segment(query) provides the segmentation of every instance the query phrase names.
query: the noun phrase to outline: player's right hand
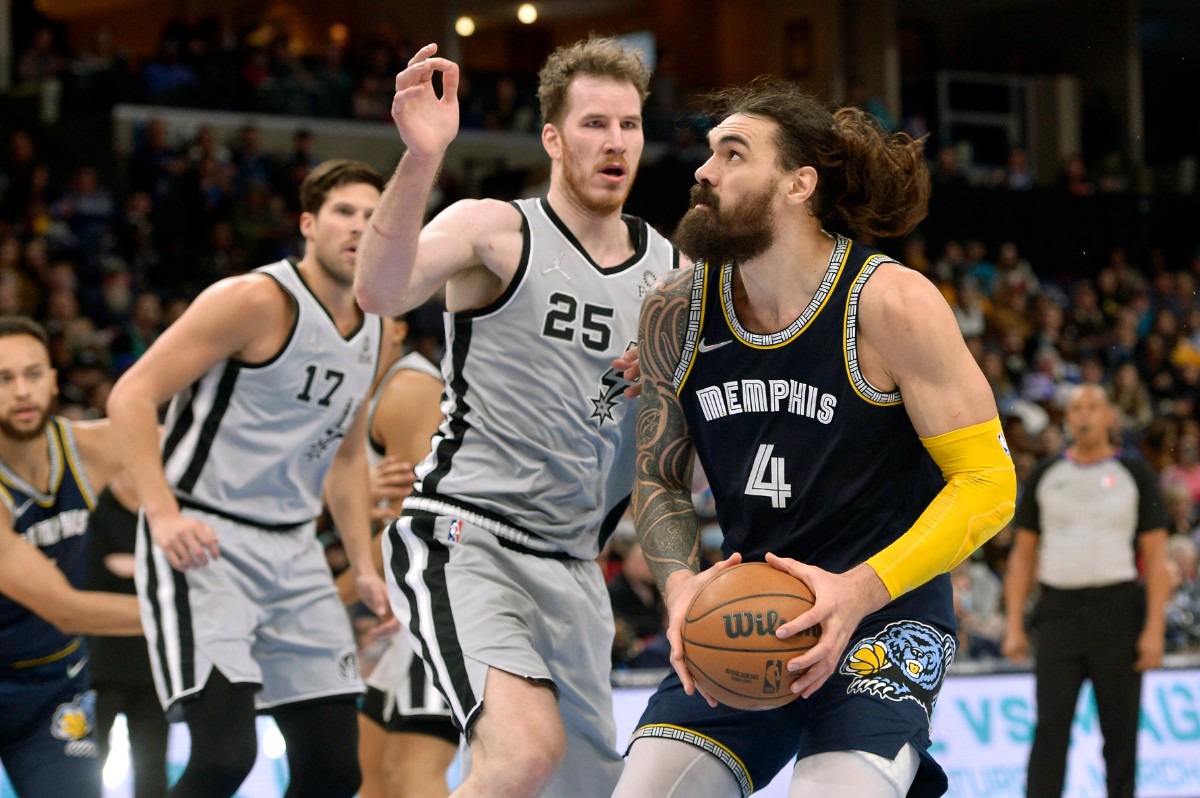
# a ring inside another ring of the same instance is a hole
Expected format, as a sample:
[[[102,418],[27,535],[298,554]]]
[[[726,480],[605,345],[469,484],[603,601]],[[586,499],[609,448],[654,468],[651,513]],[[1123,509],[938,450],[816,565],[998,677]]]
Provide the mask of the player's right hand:
[[[664,598],[668,613],[667,639],[670,645],[670,663],[679,677],[686,693],[692,695],[697,692],[714,708],[718,706],[717,700],[699,688],[687,667],[684,659],[682,634],[688,608],[699,589],[722,571],[741,563],[741,554],[736,553],[705,570],[695,574],[680,571],[674,572],[668,580]]]
[[[219,549],[215,532],[205,522],[177,513],[154,517],[154,520],[147,519],[153,541],[164,553],[172,567],[180,571],[184,571],[205,566],[212,560],[219,559]]]
[[[459,122],[459,105],[458,100],[459,66],[448,59],[435,57],[437,44],[429,44],[417,51],[404,70],[396,76],[394,97],[391,109],[392,118],[410,154],[421,159],[440,158],[457,133]],[[432,83],[433,75],[438,72],[442,74],[442,97],[437,96]]]

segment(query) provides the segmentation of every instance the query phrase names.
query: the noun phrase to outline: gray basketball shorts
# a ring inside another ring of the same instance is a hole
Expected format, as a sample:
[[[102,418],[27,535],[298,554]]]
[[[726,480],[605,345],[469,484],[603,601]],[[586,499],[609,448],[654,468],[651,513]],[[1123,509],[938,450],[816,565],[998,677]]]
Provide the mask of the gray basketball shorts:
[[[153,674],[160,701],[174,720],[176,703],[200,692],[215,666],[231,683],[259,685],[255,706],[261,710],[309,700],[339,696],[358,696],[362,691],[354,639],[346,610],[338,598],[324,553],[310,523],[288,531],[271,531],[189,508],[185,514],[204,520],[216,533],[221,557],[199,568],[181,572],[172,569],[161,549],[153,545],[144,514],[139,517],[135,578]]]
[[[470,740],[471,727],[481,712],[488,670],[493,668],[553,687],[569,738],[566,756],[545,796],[610,796],[623,764],[616,749],[610,678],[613,619],[603,576],[595,561],[552,557],[516,550],[474,520],[410,510],[386,529],[383,545],[392,608],[431,671],[459,726]]]

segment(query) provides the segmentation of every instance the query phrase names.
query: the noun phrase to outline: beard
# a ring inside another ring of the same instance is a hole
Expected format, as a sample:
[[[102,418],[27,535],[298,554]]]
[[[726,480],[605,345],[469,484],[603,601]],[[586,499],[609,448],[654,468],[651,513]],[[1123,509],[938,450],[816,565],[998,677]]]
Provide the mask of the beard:
[[[691,208],[680,221],[673,236],[676,246],[693,260],[719,265],[729,262],[743,262],[763,254],[774,242],[775,238],[772,199],[773,189],[769,187],[759,194],[750,196],[731,208],[722,209],[719,200],[711,188],[704,184],[695,184],[691,190]],[[695,208],[700,203],[708,205],[707,209]]]
[[[316,261],[321,270],[325,274],[336,284],[343,287],[353,286],[354,278],[353,270],[348,272],[340,265],[341,252],[335,252],[327,256],[318,251]]]
[[[574,158],[570,147],[564,137],[562,144],[563,155],[562,166],[562,175],[566,191],[584,210],[597,215],[607,215],[621,210],[632,186],[637,171],[625,162],[628,179],[623,189],[606,191],[598,196],[588,192],[587,183],[591,176],[591,170],[580,159]]]
[[[50,407],[42,408],[40,415],[33,425],[28,428],[17,427],[7,418],[0,418],[0,435],[17,442],[27,442],[35,440],[44,435],[50,414]]]

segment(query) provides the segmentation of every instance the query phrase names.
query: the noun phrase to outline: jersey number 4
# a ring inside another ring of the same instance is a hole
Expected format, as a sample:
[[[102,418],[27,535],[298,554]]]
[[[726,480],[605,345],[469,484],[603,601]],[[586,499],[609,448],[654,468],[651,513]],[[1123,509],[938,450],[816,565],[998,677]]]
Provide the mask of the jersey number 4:
[[[744,494],[752,496],[763,496],[771,499],[773,508],[784,508],[792,494],[791,485],[785,481],[785,462],[783,457],[772,457],[774,444],[761,444],[757,452],[752,470]]]

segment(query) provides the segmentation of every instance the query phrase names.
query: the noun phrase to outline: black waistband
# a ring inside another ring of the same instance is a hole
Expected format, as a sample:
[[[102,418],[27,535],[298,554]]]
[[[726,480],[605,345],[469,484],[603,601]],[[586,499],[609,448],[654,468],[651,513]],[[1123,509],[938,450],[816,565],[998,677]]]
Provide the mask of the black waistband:
[[[291,523],[270,524],[211,507],[189,498],[177,495],[176,499],[181,507],[195,510],[207,513],[245,525],[272,532],[289,532],[300,528],[311,522],[312,519]]]
[[[488,511],[463,501],[438,494],[421,494],[413,493],[409,498],[424,499],[438,502],[477,516],[491,523],[481,527],[493,535],[502,547],[525,554],[556,560],[577,560],[580,559],[560,550],[549,550],[530,547],[512,538],[506,536],[506,531],[541,541],[543,539],[526,529],[493,512]],[[453,517],[446,514],[404,505],[401,515],[416,518],[435,518],[440,516]]]

